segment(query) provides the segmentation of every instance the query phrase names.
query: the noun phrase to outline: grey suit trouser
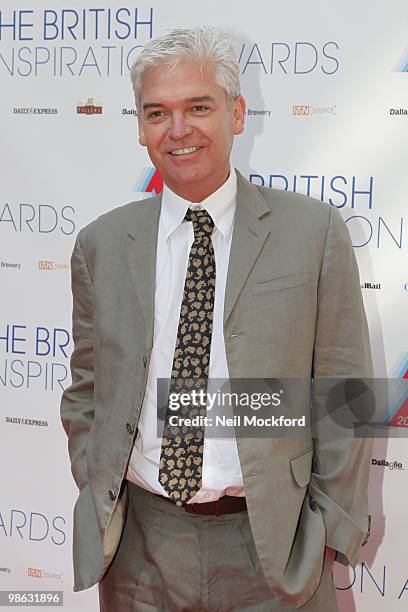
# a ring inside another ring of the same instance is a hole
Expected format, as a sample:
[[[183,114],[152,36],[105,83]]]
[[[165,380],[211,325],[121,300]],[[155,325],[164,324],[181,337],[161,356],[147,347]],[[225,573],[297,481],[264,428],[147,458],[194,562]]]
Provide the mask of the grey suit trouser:
[[[246,511],[217,517],[191,514],[129,482],[129,505],[127,517],[118,550],[110,566],[99,584],[100,608],[102,612],[269,612],[292,609],[273,596],[266,582],[256,551]],[[325,561],[320,585],[312,599],[300,609],[306,612],[334,612],[338,610],[332,576]]]

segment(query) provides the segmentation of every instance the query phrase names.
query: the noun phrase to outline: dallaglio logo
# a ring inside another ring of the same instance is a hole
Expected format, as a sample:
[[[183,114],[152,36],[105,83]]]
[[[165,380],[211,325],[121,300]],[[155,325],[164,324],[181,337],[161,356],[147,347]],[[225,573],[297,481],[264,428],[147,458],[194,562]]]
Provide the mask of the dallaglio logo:
[[[103,108],[100,104],[95,104],[93,98],[89,97],[85,103],[79,102],[77,106],[77,114],[88,115],[101,115]]]
[[[386,467],[391,470],[405,470],[405,469],[402,462],[398,461],[390,461],[390,462],[384,459],[380,459],[372,458],[372,465],[375,466],[382,467]]]
[[[389,112],[390,116],[400,116],[408,117],[408,108],[402,108],[390,108]]]

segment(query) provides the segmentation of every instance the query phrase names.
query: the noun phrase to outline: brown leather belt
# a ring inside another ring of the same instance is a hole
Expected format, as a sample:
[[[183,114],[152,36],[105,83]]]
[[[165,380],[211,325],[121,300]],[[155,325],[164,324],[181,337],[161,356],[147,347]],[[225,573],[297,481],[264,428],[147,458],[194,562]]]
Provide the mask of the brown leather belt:
[[[204,515],[211,515],[218,516],[222,514],[227,514],[241,512],[247,510],[246,499],[245,497],[224,496],[212,502],[194,503],[188,503],[183,506],[185,511],[189,513]],[[158,497],[174,505],[171,499],[158,494],[154,494]]]

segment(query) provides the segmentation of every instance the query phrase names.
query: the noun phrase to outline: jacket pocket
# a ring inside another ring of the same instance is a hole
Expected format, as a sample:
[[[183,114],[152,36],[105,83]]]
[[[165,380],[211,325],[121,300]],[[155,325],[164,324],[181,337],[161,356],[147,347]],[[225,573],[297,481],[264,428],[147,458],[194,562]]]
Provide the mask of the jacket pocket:
[[[275,277],[271,279],[262,281],[252,285],[252,294],[257,295],[271,292],[275,292],[307,284],[310,280],[309,272],[306,269],[289,275]]]
[[[310,482],[311,476],[312,465],[313,455],[313,448],[311,448],[294,457],[290,460],[291,470],[294,478],[296,482],[300,487],[304,487]]]

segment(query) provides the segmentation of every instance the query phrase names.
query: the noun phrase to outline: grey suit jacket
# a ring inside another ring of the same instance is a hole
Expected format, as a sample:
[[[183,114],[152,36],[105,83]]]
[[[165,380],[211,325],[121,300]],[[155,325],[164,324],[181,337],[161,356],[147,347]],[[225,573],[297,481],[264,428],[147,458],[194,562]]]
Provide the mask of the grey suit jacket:
[[[72,255],[73,327],[74,350],[71,357],[72,385],[64,391],[61,403],[62,422],[67,435],[73,474],[80,491],[74,510],[73,554],[76,591],[91,587],[103,576],[117,549],[126,516],[128,494],[124,476],[136,434],[145,389],[153,338],[156,248],[161,196],[121,206],[99,217],[79,232]],[[356,262],[348,231],[337,209],[306,196],[254,186],[238,173],[237,203],[226,288],[224,318],[225,347],[230,378],[372,377],[369,339]],[[300,607],[312,596],[320,580],[325,545],[336,549],[338,561],[355,565],[368,528],[367,488],[372,443],[349,438],[333,441],[315,439],[310,435],[291,439],[237,437],[237,442],[251,527],[261,565],[272,592],[293,607]],[[306,413],[314,409],[307,388],[302,399]]]

